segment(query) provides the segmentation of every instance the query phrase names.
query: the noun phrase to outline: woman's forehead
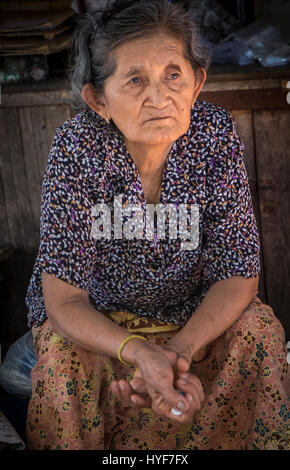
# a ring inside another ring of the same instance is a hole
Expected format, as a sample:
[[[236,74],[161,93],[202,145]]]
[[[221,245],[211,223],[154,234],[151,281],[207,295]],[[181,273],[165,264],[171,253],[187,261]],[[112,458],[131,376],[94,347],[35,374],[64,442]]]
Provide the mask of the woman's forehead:
[[[141,70],[149,67],[155,63],[167,65],[167,63],[174,61],[180,61],[185,60],[183,42],[180,40],[171,36],[157,35],[159,36],[144,37],[128,41],[115,49],[114,54],[116,60],[117,66],[116,72],[129,74],[136,70]]]

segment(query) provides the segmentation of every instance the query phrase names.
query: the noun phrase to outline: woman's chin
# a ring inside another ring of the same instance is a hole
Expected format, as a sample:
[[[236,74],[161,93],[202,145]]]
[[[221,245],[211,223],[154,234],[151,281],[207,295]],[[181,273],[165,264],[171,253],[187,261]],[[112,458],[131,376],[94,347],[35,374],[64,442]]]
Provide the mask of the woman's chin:
[[[128,140],[131,140],[147,146],[170,145],[168,144],[173,143],[185,132],[177,132],[176,128],[174,131],[168,129],[164,129],[160,128],[153,131],[148,132],[144,131],[139,133],[136,137]]]

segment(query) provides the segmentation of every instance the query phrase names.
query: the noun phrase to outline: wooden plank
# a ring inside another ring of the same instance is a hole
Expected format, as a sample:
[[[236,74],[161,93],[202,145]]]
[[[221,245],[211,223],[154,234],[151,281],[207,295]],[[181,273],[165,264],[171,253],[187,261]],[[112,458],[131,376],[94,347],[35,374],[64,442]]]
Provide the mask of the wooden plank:
[[[0,150],[0,244],[5,244],[9,242],[10,238],[8,222],[8,217],[6,207],[6,202],[3,177],[4,177],[3,171],[4,171],[3,167],[5,159],[6,153],[6,145],[7,143],[5,133],[5,118],[4,113],[0,110],[0,139],[1,143]]]
[[[47,135],[48,142],[50,147],[52,143],[55,134],[56,128],[60,126],[67,120],[71,119],[70,110],[70,105],[52,105],[44,107],[44,112],[46,117]]]
[[[39,92],[30,91],[24,92],[10,92],[2,91],[2,101],[1,105],[4,107],[11,107],[34,106],[45,105],[66,104],[70,104],[72,101],[72,91],[68,89],[66,90],[43,91]]]
[[[10,150],[11,163],[15,188],[16,190],[14,196],[18,211],[17,216],[20,222],[20,230],[22,243],[16,246],[20,248],[34,246],[31,210],[29,198],[25,164],[23,156],[23,145],[19,122],[18,110],[9,110],[10,112],[6,113],[7,127],[6,127]]]
[[[0,179],[1,187],[1,211],[0,215],[1,219],[0,236],[3,243],[11,243],[12,241],[10,234],[10,230],[12,229],[12,225],[9,222],[7,210],[7,200],[9,196],[5,190],[6,188],[5,181],[7,178],[7,173],[9,176],[11,172],[10,167],[10,159],[8,141],[6,135],[6,126],[5,115],[4,110],[0,108],[0,139],[1,143],[0,148],[0,171],[1,181]],[[9,184],[8,186],[8,192],[9,190]]]
[[[256,63],[241,66],[237,64],[211,64],[208,71],[207,76],[208,76],[207,80],[213,82],[219,81],[240,80],[271,78],[276,78],[289,77],[290,73],[290,69],[289,64],[283,66],[275,67],[264,67],[260,64],[256,62]]]
[[[49,152],[49,144],[47,134],[47,126],[45,110],[45,106],[33,106],[30,108],[31,118],[33,125],[33,139],[36,153],[37,157],[37,162],[39,177],[39,188],[41,188],[44,170],[43,166],[43,162],[47,161],[47,157]]]
[[[248,90],[242,90],[237,92],[237,90],[231,90],[219,92],[214,92],[201,91],[199,98],[204,100],[226,108],[226,109],[249,110],[279,109],[290,109],[286,99],[286,93],[280,88],[272,88],[274,89]]]
[[[211,82],[206,80],[201,91],[206,92],[233,90],[248,90],[253,89],[251,90],[264,89],[275,89],[273,88],[281,89],[283,80],[276,78],[263,78],[265,79],[234,80],[230,80]],[[290,71],[289,76],[290,78]]]
[[[1,166],[2,168],[2,164],[1,163],[0,170],[0,244],[6,244],[10,241],[10,237],[8,223],[8,218],[6,208],[6,202],[5,198],[4,187],[2,171]],[[2,117],[0,113],[0,120],[1,118]],[[0,129],[1,127],[1,121],[0,123]]]
[[[265,273],[268,302],[286,330],[286,336],[290,341],[290,320],[289,313],[290,293],[289,288],[290,254],[289,248],[290,244],[290,186],[289,182],[290,168],[290,111],[270,111],[254,112],[254,122],[256,146],[258,182],[258,187],[260,202],[260,211],[264,251]]]
[[[237,130],[245,147],[244,157],[246,168],[248,175],[249,183],[253,204],[253,208],[257,223],[260,237],[260,243],[261,247],[260,254],[261,269],[259,281],[259,297],[263,302],[267,303],[267,297],[265,280],[263,251],[262,238],[262,230],[260,216],[257,183],[255,153],[253,130],[252,112],[248,110],[248,111],[233,110],[232,113],[237,125]]]
[[[249,110],[231,110],[231,114],[232,114],[235,120],[237,126],[237,130],[240,137],[245,147],[244,157],[250,185],[251,193],[253,197],[255,204],[257,203],[256,178],[256,166],[254,152],[253,127],[252,129],[252,112]]]
[[[69,106],[54,106],[50,107],[34,106],[30,107],[19,108],[19,112],[24,152],[24,156],[27,178],[27,189],[29,197],[31,214],[33,221],[33,234],[34,232],[33,242],[29,246],[33,247],[39,245],[39,233],[41,202],[41,189],[45,170],[47,165],[48,157],[53,137],[55,133],[55,128],[60,125],[69,118]]]
[[[18,114],[16,109],[5,110],[5,117],[4,110],[1,110],[2,116],[1,121],[3,124],[1,131],[2,173],[5,199],[6,203],[7,218],[10,236],[9,242],[15,247],[24,247],[31,239],[31,216],[27,199],[27,184],[23,159],[23,154],[21,138],[18,119]]]
[[[29,197],[32,222],[33,237],[30,246],[37,246],[39,242],[40,206],[41,206],[41,189],[39,157],[35,143],[35,134],[37,134],[37,123],[33,118],[31,108],[28,107],[24,108],[19,108],[20,128],[21,128],[23,145],[23,156],[26,168],[28,197]]]

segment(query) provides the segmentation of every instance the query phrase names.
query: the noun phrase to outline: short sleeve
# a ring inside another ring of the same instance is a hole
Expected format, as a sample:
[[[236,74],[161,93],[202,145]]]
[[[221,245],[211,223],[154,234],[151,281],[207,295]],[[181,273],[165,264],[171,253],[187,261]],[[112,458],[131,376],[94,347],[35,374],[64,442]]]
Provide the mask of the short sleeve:
[[[88,290],[95,259],[95,242],[90,239],[91,221],[91,206],[89,198],[87,181],[79,165],[74,157],[76,147],[59,127],[54,137],[50,151],[47,165],[43,180],[41,194],[40,237],[40,243],[37,262],[40,270],[52,274],[58,278],[74,286],[84,290]]]
[[[260,242],[256,219],[254,213],[247,173],[244,160],[244,145],[237,133],[235,121],[231,114],[227,112],[226,119],[221,119],[217,124],[215,153],[208,170],[207,185],[207,201],[203,231],[202,272],[203,280],[210,284],[234,276],[242,276],[246,278],[256,277],[260,271]]]

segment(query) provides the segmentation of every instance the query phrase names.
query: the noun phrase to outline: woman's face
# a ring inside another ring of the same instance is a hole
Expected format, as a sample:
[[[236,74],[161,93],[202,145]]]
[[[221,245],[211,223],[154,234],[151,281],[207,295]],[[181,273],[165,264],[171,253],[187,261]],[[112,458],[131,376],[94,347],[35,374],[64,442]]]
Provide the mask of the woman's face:
[[[187,131],[190,123],[190,110],[205,80],[205,70],[199,78],[193,71],[190,62],[183,56],[183,43],[171,35],[160,34],[130,41],[118,47],[115,51],[115,57],[117,65],[115,72],[105,81],[103,100],[105,108],[106,116],[112,119],[128,141],[141,144],[152,145],[168,144],[173,142]]]

